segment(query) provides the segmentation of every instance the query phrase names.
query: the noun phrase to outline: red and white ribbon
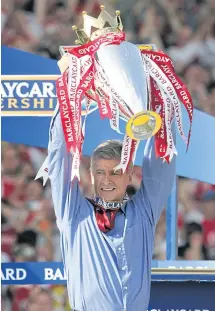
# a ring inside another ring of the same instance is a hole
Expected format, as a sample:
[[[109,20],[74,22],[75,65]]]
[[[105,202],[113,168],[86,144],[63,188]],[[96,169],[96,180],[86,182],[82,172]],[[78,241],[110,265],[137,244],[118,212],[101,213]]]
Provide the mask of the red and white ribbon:
[[[60,110],[61,119],[63,128],[64,136],[66,141],[67,151],[72,153],[75,149],[76,144],[75,129],[74,120],[75,116],[75,112],[74,108],[71,104],[70,106],[70,101],[67,86],[68,73],[65,71],[62,76],[58,79],[57,78],[56,84],[57,94]]]
[[[162,123],[161,128],[155,137],[156,155],[167,160],[168,162],[171,161],[173,154],[176,154],[176,149],[171,135],[171,126],[172,120],[175,116],[178,130],[182,138],[185,142],[188,148],[190,139],[193,111],[193,106],[190,94],[183,82],[178,78],[174,70],[172,61],[169,56],[161,52],[141,50],[143,62],[146,67],[146,72],[148,71],[151,78],[150,82],[152,98],[152,109],[156,111],[158,104],[160,105],[160,115],[162,119]],[[190,123],[190,129],[188,135],[187,139],[183,131],[182,116],[181,105],[180,101],[184,105],[189,117]]]
[[[167,138],[167,148],[166,152],[163,157],[168,163],[172,160],[174,154],[178,155],[175,147],[174,140],[172,134],[172,128],[171,130],[172,123],[172,119],[173,113],[172,115],[173,110],[173,106],[171,102],[171,100],[163,90],[161,90],[161,93],[165,103],[164,108],[165,119],[164,117],[165,122]]]
[[[125,35],[122,31],[118,33],[110,33],[100,37],[97,39],[82,46],[71,49],[68,49],[69,70],[68,68],[57,81],[56,87],[57,89],[57,95],[60,107],[60,111],[67,151],[73,153],[72,174],[71,180],[73,180],[75,176],[79,178],[79,172],[80,160],[84,138],[85,130],[85,125],[87,114],[87,108],[83,127],[82,129],[81,108],[81,104],[84,96],[90,98],[88,91],[93,87],[95,88],[94,84],[95,72],[95,58],[94,56],[97,50],[102,46],[110,44],[119,44],[125,40]],[[111,120],[113,128],[119,132],[119,109],[117,104],[114,99],[113,102],[108,104],[109,96],[102,91],[95,96],[98,102],[100,113],[103,117],[109,117]]]
[[[118,166],[115,167],[115,171],[116,170],[122,169],[123,173],[125,172],[128,167],[128,166],[130,162],[131,156],[131,152],[133,140],[126,134],[125,134],[123,142],[121,157],[121,160]],[[134,153],[134,150],[133,151]]]
[[[110,120],[110,124],[111,128],[117,132],[117,133],[122,134],[120,131],[119,124],[119,119],[120,115],[119,111],[119,107],[116,100],[111,96],[110,99],[110,104],[112,116]]]
[[[112,118],[112,114],[110,104],[110,98],[108,94],[104,91],[103,84],[98,78],[98,73],[96,70],[94,82],[94,86],[97,91],[95,92],[96,96],[96,100],[97,102],[100,115],[101,119],[107,118],[110,119]]]
[[[152,95],[151,106],[153,111],[158,111],[162,121],[160,130],[158,132],[155,136],[155,148],[156,156],[159,157],[163,158],[165,156],[167,149],[167,139],[166,134],[165,115],[165,111],[164,100],[162,97],[160,90],[155,81],[151,79],[151,89]]]
[[[113,87],[111,87],[110,83],[101,65],[96,62],[95,63],[95,67],[97,75],[96,76],[97,79],[101,85],[102,88],[106,94],[111,94],[112,97],[116,102],[119,108],[121,118],[123,116],[128,120],[131,116],[132,118],[133,113],[129,107],[127,106],[125,102],[119,95]]]
[[[81,108],[81,104],[84,97],[97,101],[101,118],[109,118],[111,128],[120,133],[119,124],[119,118],[126,120],[133,116],[133,111],[112,87],[101,65],[95,58],[95,54],[101,46],[112,45],[118,45],[125,40],[125,35],[122,31],[118,33],[109,33],[102,36],[93,41],[78,47],[68,49],[69,69],[65,71],[57,81],[57,96],[59,101],[61,117],[66,145],[68,151],[73,153],[72,180],[75,176],[79,177],[79,168],[85,132],[85,124],[90,102],[88,101],[85,118],[82,127]],[[190,122],[190,129],[192,124],[193,106],[191,97],[187,89],[179,78],[175,75],[173,64],[170,58],[162,52],[142,50],[141,53],[148,87],[149,99],[148,109],[152,109],[160,114],[162,121],[161,128],[155,136],[155,148],[157,157],[160,157],[169,162],[176,152],[171,130],[172,118],[176,119],[178,130],[183,140],[189,145],[190,131],[187,139],[183,131],[182,120],[181,101],[188,113]],[[125,135],[123,143],[121,162],[118,167],[125,171],[131,161],[135,156],[138,145],[138,143]],[[91,95],[90,89],[94,91]]]

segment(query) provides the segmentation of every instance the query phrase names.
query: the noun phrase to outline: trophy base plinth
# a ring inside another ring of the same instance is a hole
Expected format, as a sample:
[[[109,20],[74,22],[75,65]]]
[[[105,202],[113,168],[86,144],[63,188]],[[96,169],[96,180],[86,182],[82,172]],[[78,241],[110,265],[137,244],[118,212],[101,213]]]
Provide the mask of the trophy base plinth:
[[[143,112],[140,112],[134,115],[128,122],[126,126],[126,132],[128,136],[135,140],[144,140],[150,138],[150,137],[155,135],[159,130],[161,126],[161,119],[160,115],[155,112],[151,111],[147,111]]]

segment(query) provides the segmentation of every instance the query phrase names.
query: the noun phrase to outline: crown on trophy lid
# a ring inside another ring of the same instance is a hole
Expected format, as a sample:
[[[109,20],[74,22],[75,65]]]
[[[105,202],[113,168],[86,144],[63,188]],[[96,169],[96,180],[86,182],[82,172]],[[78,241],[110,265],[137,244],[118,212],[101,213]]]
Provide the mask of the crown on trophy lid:
[[[117,16],[113,17],[105,10],[105,8],[102,4],[101,7],[101,11],[98,17],[99,18],[95,18],[86,14],[88,13],[84,11],[81,13],[83,14],[84,24],[83,29],[78,29],[75,25],[71,28],[76,32],[78,38],[75,42],[75,44],[84,44],[106,33],[110,32],[114,32],[121,31],[123,28],[122,22],[120,16],[120,11],[116,11],[116,15]],[[98,29],[92,32],[92,27]]]

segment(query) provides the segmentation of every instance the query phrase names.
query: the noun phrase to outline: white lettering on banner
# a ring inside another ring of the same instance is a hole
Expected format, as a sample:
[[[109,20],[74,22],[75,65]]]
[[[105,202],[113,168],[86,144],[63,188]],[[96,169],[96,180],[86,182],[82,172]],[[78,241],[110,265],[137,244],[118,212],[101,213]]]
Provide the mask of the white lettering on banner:
[[[6,83],[1,83],[1,93],[2,97],[14,97],[14,90],[18,84],[18,82],[15,82],[11,84],[10,82],[4,82]],[[8,91],[8,94],[5,92]]]
[[[26,88],[28,87],[28,83],[26,82],[20,82],[22,83],[18,83],[16,87],[16,92],[19,98],[20,97],[27,97],[29,94],[29,92],[23,93],[22,94],[21,89]],[[40,96],[38,97],[41,97],[41,93]]]
[[[50,98],[55,98],[56,96],[54,92],[54,83],[50,82],[45,82],[41,81],[41,85],[37,82],[32,83],[26,82],[14,82],[10,81],[12,82],[2,82],[1,85],[1,93],[3,98],[12,98],[16,97],[23,98],[29,97],[28,98],[40,97],[38,98],[47,98],[52,97]]]
[[[45,268],[44,271],[44,279],[47,280],[66,280],[65,270],[64,273],[63,275],[61,271],[58,267],[56,270],[55,270],[51,268]]]
[[[5,281],[14,280],[14,281],[19,280],[17,281],[24,280],[26,278],[27,274],[26,270],[21,268],[7,268],[5,269],[5,273],[4,275],[2,269],[1,272],[1,280]]]

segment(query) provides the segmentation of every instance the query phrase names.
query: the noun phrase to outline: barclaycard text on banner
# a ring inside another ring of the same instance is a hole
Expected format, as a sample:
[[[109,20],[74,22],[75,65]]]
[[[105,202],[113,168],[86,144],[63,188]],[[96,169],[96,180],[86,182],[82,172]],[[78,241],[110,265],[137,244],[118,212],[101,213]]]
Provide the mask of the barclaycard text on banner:
[[[52,116],[57,104],[56,87],[56,79],[60,76],[56,75],[2,75],[1,84],[1,112],[2,116],[9,117],[19,117],[24,116],[28,117],[32,116],[45,117],[50,117]],[[95,110],[97,105],[95,102],[91,101],[90,111],[88,113]],[[86,109],[86,105],[82,102],[82,116],[85,115]]]
[[[63,262],[25,262],[21,263],[3,263],[1,269],[1,280],[3,285],[10,284],[66,284],[66,275],[63,266]],[[174,261],[165,262],[159,261],[157,262],[153,262],[152,273],[152,281],[160,280],[160,279],[169,281],[174,280],[194,280],[198,281],[202,280],[209,281],[215,281],[215,267],[213,261],[188,262]]]

